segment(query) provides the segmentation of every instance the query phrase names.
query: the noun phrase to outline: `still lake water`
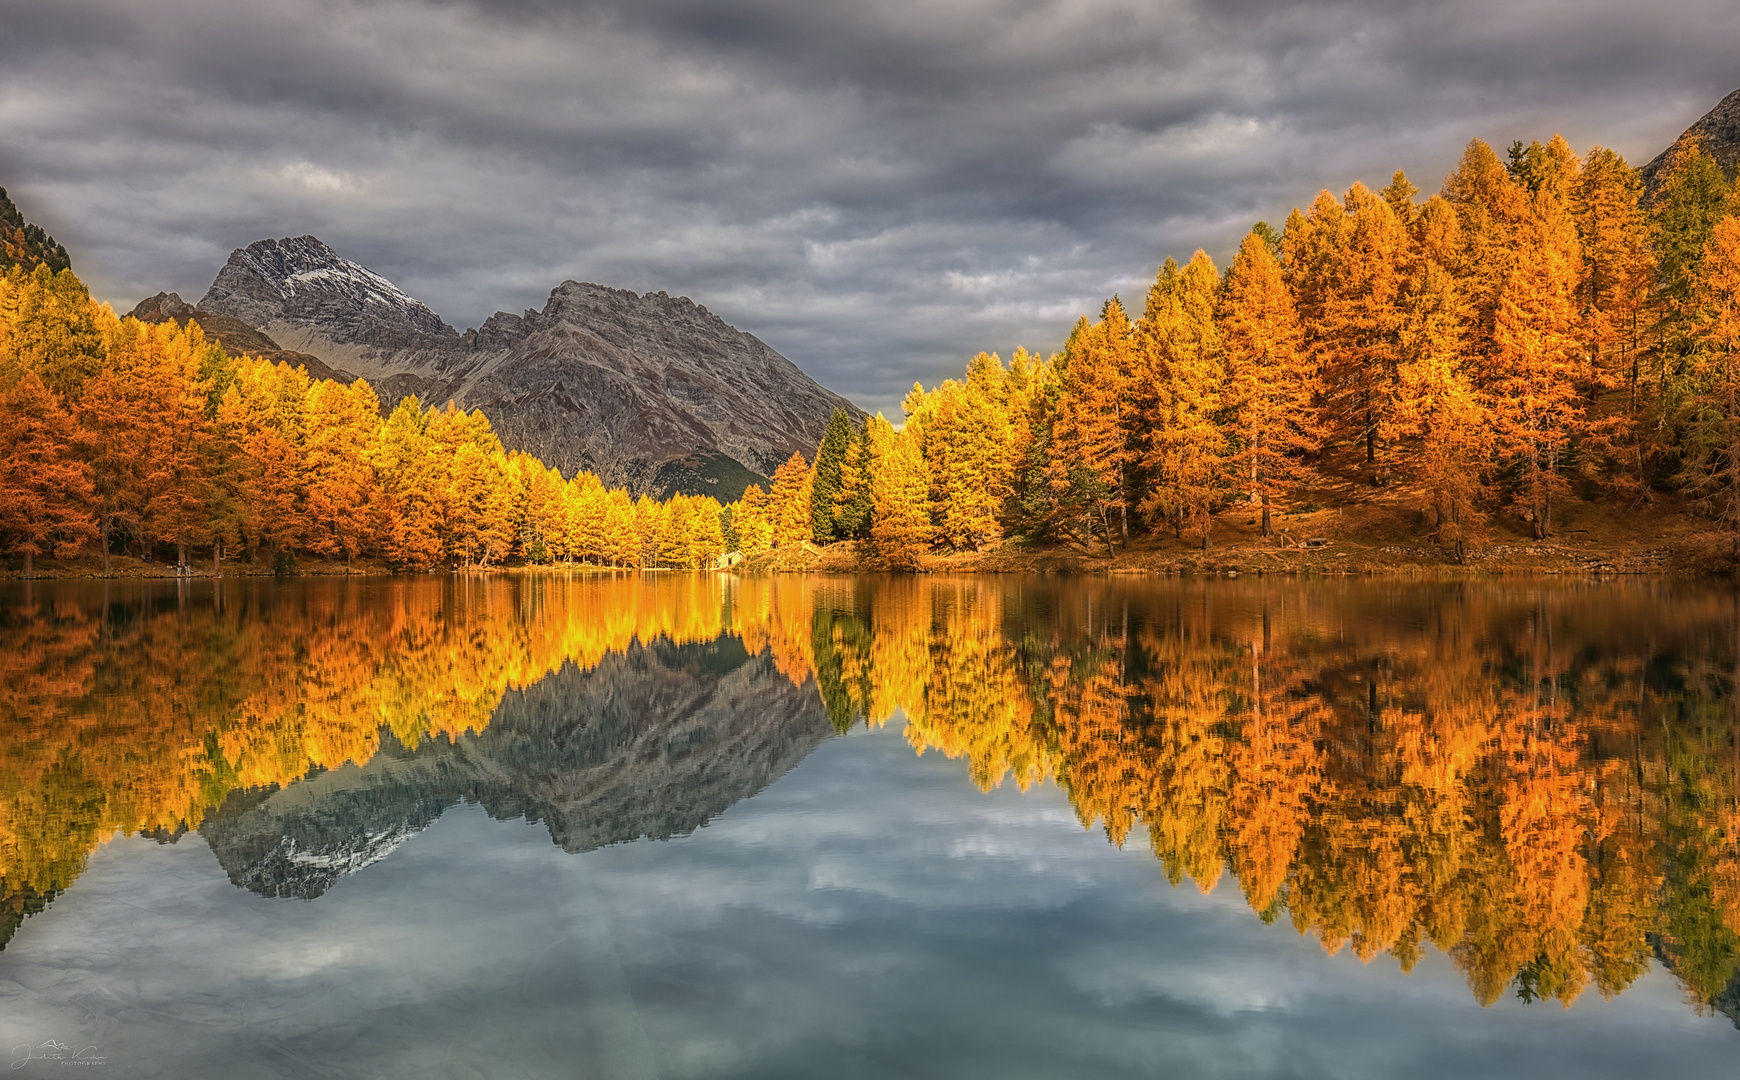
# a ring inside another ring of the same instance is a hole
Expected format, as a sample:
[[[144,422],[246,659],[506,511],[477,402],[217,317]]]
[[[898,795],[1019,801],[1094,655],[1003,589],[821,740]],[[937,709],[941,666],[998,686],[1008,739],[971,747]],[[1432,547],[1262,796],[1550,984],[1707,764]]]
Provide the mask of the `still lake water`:
[[[1732,590],[1651,584],[1426,585],[1124,579],[501,576],[451,579],[19,585],[0,595],[0,1044],[18,1076],[313,1077],[1732,1077],[1740,1065],[1740,725],[1740,599]]]

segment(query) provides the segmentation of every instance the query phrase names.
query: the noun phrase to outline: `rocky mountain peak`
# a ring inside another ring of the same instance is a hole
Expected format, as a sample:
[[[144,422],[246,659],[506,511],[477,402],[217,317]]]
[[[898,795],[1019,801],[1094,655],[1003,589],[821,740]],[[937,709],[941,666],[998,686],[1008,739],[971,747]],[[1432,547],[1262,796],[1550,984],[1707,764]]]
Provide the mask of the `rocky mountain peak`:
[[[1740,167],[1740,88],[1726,97],[1682,134],[1680,140],[1692,135],[1701,138],[1706,149],[1729,177],[1733,178]],[[1671,145],[1642,168],[1641,172],[1647,189],[1653,191],[1674,149]]]
[[[323,336],[334,342],[394,348],[433,344],[430,339],[457,339],[457,335],[433,310],[400,290],[384,277],[344,257],[314,236],[262,240],[233,252],[198,307],[203,310],[236,318],[263,330],[278,322],[317,327]]]

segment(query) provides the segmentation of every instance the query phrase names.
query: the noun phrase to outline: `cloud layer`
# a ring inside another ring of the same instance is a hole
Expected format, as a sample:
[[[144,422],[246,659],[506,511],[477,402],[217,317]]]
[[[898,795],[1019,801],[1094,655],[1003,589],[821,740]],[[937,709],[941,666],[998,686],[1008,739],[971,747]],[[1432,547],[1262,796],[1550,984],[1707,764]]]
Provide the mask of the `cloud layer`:
[[[1139,298],[1160,259],[1202,246],[1224,259],[1250,224],[1358,179],[1381,183],[1398,166],[1431,190],[1471,136],[1499,143],[1562,131],[1580,150],[1599,141],[1641,163],[1739,83],[1740,10],[1727,0],[1672,0],[1664,5],[1575,0],[1262,3],[1094,0],[902,0],[873,4],[817,4],[810,0],[646,0],[620,5],[527,0],[161,0],[147,6],[123,0],[0,1],[0,184],[63,242],[99,295],[122,308],[161,288],[199,296],[230,249],[263,237],[313,233],[417,295],[463,329],[497,310],[537,306],[564,277],[688,295],[787,354],[824,383],[871,407],[892,408],[912,380],[937,381],[979,349],[1056,348],[1073,320],[1114,292]]]

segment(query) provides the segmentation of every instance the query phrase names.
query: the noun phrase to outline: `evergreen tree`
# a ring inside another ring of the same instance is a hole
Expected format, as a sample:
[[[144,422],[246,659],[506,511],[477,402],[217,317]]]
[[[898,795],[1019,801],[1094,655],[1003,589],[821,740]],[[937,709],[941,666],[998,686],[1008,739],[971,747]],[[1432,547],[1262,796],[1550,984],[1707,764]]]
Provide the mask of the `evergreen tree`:
[[[1740,555],[1740,217],[1729,216],[1717,223],[1700,258],[1696,298],[1701,316],[1699,348],[1690,356],[1691,367],[1678,421],[1683,432],[1681,482],[1688,493],[1700,499],[1732,537],[1736,553]]]
[[[847,446],[841,469],[841,483],[835,497],[835,520],[838,537],[846,539],[863,540],[868,538],[871,525],[873,504],[870,471],[869,429],[871,420],[867,416]]]
[[[1701,334],[1698,294],[1703,256],[1717,223],[1729,213],[1732,194],[1727,178],[1697,136],[1683,137],[1670,153],[1652,208],[1657,275],[1654,333],[1657,342],[1659,370],[1672,412],[1673,383],[1683,375],[1688,356],[1697,348]]]
[[[831,415],[823,438],[816,452],[812,490],[811,529],[817,543],[829,543],[846,535],[837,525],[835,502],[842,485],[842,468],[853,434],[850,418],[844,409],[836,408]]]

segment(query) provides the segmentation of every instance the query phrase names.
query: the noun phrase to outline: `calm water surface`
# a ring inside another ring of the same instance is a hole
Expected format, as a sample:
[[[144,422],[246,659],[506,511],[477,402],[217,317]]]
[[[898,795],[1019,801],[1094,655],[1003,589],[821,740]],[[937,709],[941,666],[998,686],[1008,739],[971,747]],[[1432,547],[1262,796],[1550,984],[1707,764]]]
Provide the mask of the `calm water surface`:
[[[1118,579],[498,578],[20,586],[0,595],[0,1044],[16,1076],[198,1077],[1732,1077],[1740,1070],[1740,601],[1732,591],[1678,586],[1515,583],[1475,586]]]

